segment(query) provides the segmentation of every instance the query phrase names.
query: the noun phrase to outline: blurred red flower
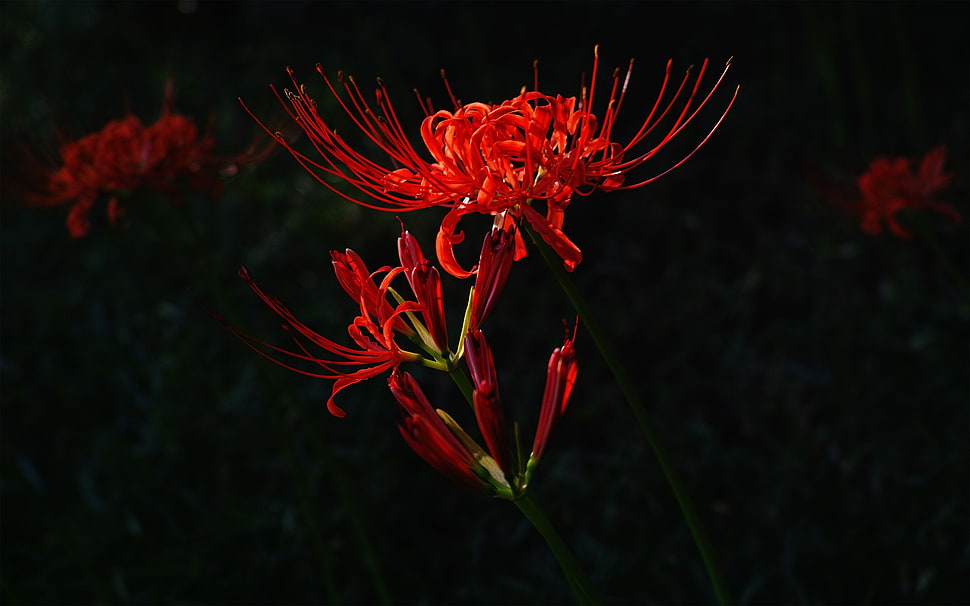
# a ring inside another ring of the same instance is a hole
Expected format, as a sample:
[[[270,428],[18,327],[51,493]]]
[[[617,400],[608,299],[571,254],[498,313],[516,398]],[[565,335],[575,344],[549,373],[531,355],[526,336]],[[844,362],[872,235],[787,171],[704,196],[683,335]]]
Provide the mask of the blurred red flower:
[[[899,224],[896,214],[905,209],[930,209],[945,215],[958,224],[962,219],[960,213],[951,206],[938,201],[933,198],[951,182],[952,174],[944,172],[946,146],[940,146],[928,152],[920,162],[918,169],[915,173],[909,159],[900,157],[879,157],[873,160],[865,173],[858,177],[857,183],[861,198],[844,198],[839,201],[847,211],[859,219],[862,230],[871,234],[882,234],[884,224],[897,237],[908,239],[913,235]]]
[[[564,212],[574,194],[587,195],[598,189],[609,191],[636,188],[654,180],[683,163],[710,137],[732,105],[734,96],[710,133],[685,157],[657,175],[628,182],[625,175],[651,158],[694,119],[724,78],[730,62],[712,88],[695,106],[695,99],[709,62],[703,63],[692,86],[688,86],[689,70],[668,100],[667,95],[672,61],[668,63],[657,99],[635,134],[625,144],[612,140],[612,132],[632,74],[632,59],[624,77],[614,71],[608,103],[600,118],[593,113],[599,58],[596,50],[589,86],[582,86],[578,97],[549,96],[538,91],[537,75],[534,89],[495,105],[483,103],[460,104],[444,80],[455,109],[434,111],[429,100],[420,101],[426,116],[419,130],[429,161],[412,144],[396,114],[384,83],[378,79],[373,110],[353,78],[338,73],[337,81],[345,91],[344,97],[319,65],[317,69],[346,114],[369,139],[390,156],[390,165],[380,164],[355,149],[318,113],[316,102],[308,96],[288,67],[295,90],[283,90],[292,109],[287,109],[307,135],[320,157],[317,161],[296,150],[277,133],[274,137],[321,183],[348,200],[370,208],[395,212],[438,206],[449,208],[437,236],[437,253],[442,267],[451,274],[464,279],[475,271],[462,268],[452,250],[464,238],[457,226],[464,215],[473,213],[524,220],[562,257],[566,268],[572,270],[581,260],[581,251],[562,231]],[[332,176],[348,182],[366,195],[360,198],[345,194],[332,181]],[[651,147],[639,149],[647,138],[669,116],[670,124]],[[687,97],[679,111],[673,108],[684,93]],[[521,239],[517,258],[525,254]],[[538,202],[544,202],[544,211],[536,208]]]
[[[90,212],[102,196],[107,196],[107,217],[112,225],[118,225],[126,214],[126,197],[137,190],[153,190],[171,198],[177,204],[187,192],[202,192],[216,198],[223,191],[220,175],[231,174],[240,165],[257,161],[270,151],[252,152],[229,158],[214,156],[215,141],[210,134],[201,134],[193,120],[172,111],[173,87],[170,81],[167,86],[161,115],[155,123],[146,126],[134,115],[110,122],[101,130],[76,140],[62,143],[59,148],[61,162],[58,167],[43,171],[40,181],[26,197],[30,206],[48,206],[71,205],[66,224],[72,236],[81,237],[90,231]]]

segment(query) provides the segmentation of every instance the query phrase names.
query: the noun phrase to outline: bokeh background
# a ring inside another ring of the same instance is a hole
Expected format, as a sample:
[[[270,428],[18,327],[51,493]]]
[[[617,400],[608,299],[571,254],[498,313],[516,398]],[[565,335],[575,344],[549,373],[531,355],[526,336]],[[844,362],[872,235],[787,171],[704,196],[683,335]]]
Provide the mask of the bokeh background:
[[[58,137],[80,137],[129,112],[153,122],[168,78],[176,83],[176,109],[209,127],[227,156],[261,138],[237,97],[282,130],[289,126],[268,85],[288,85],[284,68],[292,65],[324,111],[337,111],[312,67],[352,73],[363,85],[383,76],[404,119],[420,119],[412,87],[448,107],[438,72],[443,67],[460,99],[499,102],[532,83],[532,61],[538,59],[542,91],[574,95],[599,43],[604,71],[637,60],[619,128],[633,128],[653,99],[669,57],[676,73],[711,56],[715,68],[734,55],[727,86],[698,121],[712,125],[736,83],[742,86],[736,106],[710,142],[684,166],[643,189],[579,198],[568,211],[566,229],[586,255],[574,276],[640,383],[653,420],[693,496],[736,599],[743,603],[968,603],[968,230],[933,214],[908,213],[901,220],[919,236],[911,241],[864,234],[830,204],[827,188],[851,189],[872,158],[883,154],[917,157],[945,143],[955,180],[942,199],[968,215],[968,3],[588,3],[10,2],[0,3],[0,113],[5,181],[17,176],[25,151],[55,157]],[[344,420],[326,413],[330,384],[293,374],[253,354],[196,304],[199,300],[254,335],[284,344],[276,319],[235,275],[241,264],[320,333],[340,337],[355,310],[332,276],[328,250],[352,247],[374,267],[395,262],[396,217],[346,204],[311,180],[288,154],[280,153],[228,180],[222,199],[191,198],[179,209],[146,193],[128,230],[98,225],[88,237],[72,241],[64,225],[65,211],[26,209],[8,192],[0,209],[2,380],[0,599],[8,604],[99,603],[569,603],[572,597],[544,543],[514,507],[450,484],[408,450],[394,428],[398,414],[380,378],[343,391]],[[655,460],[588,338],[580,331],[578,388],[532,486],[535,494],[609,603],[710,603],[714,598],[696,550]],[[537,254],[519,263],[487,328],[500,367],[503,394],[528,427],[538,403],[546,359],[573,313]],[[403,217],[430,252],[439,213]],[[461,408],[445,377],[426,377],[437,405]],[[689,150],[700,128],[671,143],[671,157]],[[454,330],[464,299],[452,295]],[[667,168],[662,157],[641,175]]]

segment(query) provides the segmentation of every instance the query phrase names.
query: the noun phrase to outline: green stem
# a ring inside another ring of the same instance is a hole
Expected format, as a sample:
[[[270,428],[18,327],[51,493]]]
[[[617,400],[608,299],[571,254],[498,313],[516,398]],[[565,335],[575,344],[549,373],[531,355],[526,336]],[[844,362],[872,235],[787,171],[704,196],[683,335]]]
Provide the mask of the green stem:
[[[572,553],[560,537],[551,523],[530,493],[526,493],[513,501],[545,540],[561,568],[579,604],[587,605],[603,603],[593,589],[590,582]]]
[[[583,298],[569,275],[562,266],[561,261],[548,244],[535,233],[527,223],[522,224],[537,247],[579,316],[586,332],[590,335],[624,396],[659,463],[665,477],[673,492],[701,556],[718,600],[722,606],[732,602],[725,582],[715,558],[712,546],[704,531],[690,496],[672,465],[667,453],[647,415],[645,408],[634,384]]]
[[[458,387],[469,404],[473,406],[473,387],[468,377],[460,366],[449,371],[449,374]]]
[[[585,605],[601,603],[593,590],[589,581],[573,554],[559,536],[552,524],[529,493],[524,493],[513,500],[526,517],[545,539],[568,581],[578,603]],[[470,405],[474,406],[473,401],[473,387],[470,380],[461,367],[456,367],[448,372]]]

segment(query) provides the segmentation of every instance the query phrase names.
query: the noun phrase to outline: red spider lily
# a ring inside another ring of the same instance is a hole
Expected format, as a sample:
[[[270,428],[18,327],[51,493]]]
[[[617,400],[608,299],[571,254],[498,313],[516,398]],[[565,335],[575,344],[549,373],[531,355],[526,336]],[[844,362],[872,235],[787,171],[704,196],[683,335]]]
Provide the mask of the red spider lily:
[[[565,338],[563,346],[554,350],[548,363],[546,383],[541,404],[539,419],[531,453],[527,461],[514,461],[517,454],[511,451],[503,409],[501,408],[493,355],[481,330],[470,331],[466,337],[466,359],[472,378],[473,388],[473,403],[478,424],[492,457],[502,468],[514,494],[524,491],[544,451],[552,430],[565,411],[576,380],[578,369],[574,350],[575,328],[573,334]]]
[[[448,343],[443,300],[442,285],[438,271],[424,256],[417,242],[409,232],[404,231],[398,241],[399,256],[407,279],[419,305],[424,319],[424,325],[430,329],[430,337],[434,347],[438,352],[447,350]]]
[[[403,362],[412,362],[442,370],[452,370],[463,353],[464,340],[455,354],[449,349],[440,275],[424,255],[416,239],[403,228],[398,242],[400,267],[383,267],[372,273],[358,254],[351,250],[331,252],[335,274],[342,288],[359,305],[360,313],[348,327],[348,332],[356,348],[342,345],[320,335],[298,320],[279,300],[264,293],[257,285],[247,269],[243,268],[240,274],[258,296],[284,319],[283,327],[292,334],[299,349],[292,351],[268,344],[230,326],[230,330],[259,353],[289,369],[314,377],[334,380],[335,384],[327,405],[332,414],[343,417],[345,413],[334,402],[334,398],[343,388],[395,368]],[[514,234],[498,229],[487,235],[483,244],[482,271],[476,278],[461,334],[479,327],[505,282],[510,266]],[[393,280],[404,274],[414,295],[414,301],[406,301],[392,286]],[[430,358],[418,353],[402,349],[396,341],[399,334],[418,345]],[[312,354],[302,343],[300,338],[329,353],[324,359]],[[280,358],[312,364],[323,369],[310,371],[298,368]]]
[[[476,271],[463,269],[454,256],[453,247],[464,239],[457,226],[464,214],[475,213],[524,220],[563,258],[566,269],[572,270],[581,260],[581,250],[562,232],[564,212],[574,194],[587,195],[598,189],[609,191],[643,186],[682,164],[713,134],[733,104],[737,91],[710,133],[680,161],[654,176],[627,183],[624,175],[649,160],[695,118],[725,77],[730,61],[710,91],[695,104],[708,61],[703,63],[691,87],[689,70],[671,96],[667,94],[672,60],[668,64],[657,99],[636,133],[624,144],[610,139],[632,72],[632,59],[623,79],[619,70],[614,73],[611,91],[602,119],[592,113],[599,61],[596,50],[589,87],[582,86],[579,97],[549,96],[533,90],[496,105],[481,103],[459,104],[445,80],[455,111],[434,111],[429,101],[420,102],[427,116],[420,127],[421,139],[432,161],[425,159],[412,144],[396,114],[384,83],[378,79],[373,110],[353,78],[338,74],[337,82],[344,89],[345,97],[318,64],[317,69],[346,114],[365,135],[390,156],[391,167],[373,161],[350,146],[318,112],[317,107],[288,67],[295,91],[283,91],[292,109],[287,109],[307,135],[321,159],[316,161],[296,150],[278,134],[273,136],[321,183],[348,200],[375,209],[391,211],[410,210],[439,206],[450,209],[442,223],[436,244],[440,264],[451,274],[464,279]],[[342,192],[330,180],[331,176],[349,182],[366,196],[359,199]],[[669,117],[672,123],[652,146],[641,150],[641,144]],[[537,200],[545,202],[545,213],[532,206]],[[683,94],[687,97],[679,111],[673,109]]]
[[[468,329],[479,328],[491,310],[504,286],[517,250],[516,241],[520,237],[514,224],[510,221],[508,225],[490,230],[484,240],[478,263],[474,288],[470,304]]]
[[[397,367],[403,362],[421,363],[426,360],[419,354],[401,349],[395,341],[395,328],[401,314],[419,309],[416,303],[409,302],[390,309],[390,314],[381,306],[376,310],[368,309],[361,296],[361,312],[348,327],[348,332],[356,347],[348,347],[324,337],[301,322],[276,298],[266,294],[258,287],[247,269],[243,267],[239,274],[269,307],[283,318],[283,328],[292,335],[298,350],[293,351],[264,342],[227,325],[230,330],[255,351],[286,368],[308,376],[336,381],[326,405],[333,416],[343,417],[347,413],[335,404],[334,399],[342,389]],[[315,356],[301,341],[300,337],[328,353],[328,357]],[[319,367],[321,371],[306,370],[293,365],[287,359],[309,363]]]
[[[527,468],[527,474],[529,474],[543,454],[549,436],[552,430],[564,413],[577,377],[578,369],[573,345],[575,340],[575,331],[572,337],[566,339],[563,346],[555,350],[550,358],[547,369],[547,378],[537,430]]]
[[[90,229],[89,214],[101,196],[108,196],[107,215],[112,226],[120,223],[127,212],[122,200],[135,190],[153,190],[171,198],[177,204],[187,192],[202,192],[217,198],[223,189],[220,173],[233,172],[238,165],[258,161],[268,152],[244,154],[231,158],[219,158],[213,154],[215,143],[211,135],[201,134],[193,120],[172,111],[173,87],[169,81],[161,114],[154,124],[146,126],[134,115],[109,122],[102,130],[60,145],[61,166],[43,175],[42,192],[32,192],[27,198],[31,206],[73,205],[66,221],[72,237],[84,236]]]
[[[465,432],[453,418],[441,409],[434,410],[417,382],[408,374],[395,371],[389,379],[391,390],[406,415],[399,429],[410,447],[437,470],[467,485],[484,489],[496,496],[513,499],[523,494],[547,442],[552,428],[564,412],[576,380],[577,368],[573,347],[575,335],[567,338],[563,346],[555,350],[550,359],[538,426],[531,454],[527,462],[518,460],[518,448],[513,451],[509,438],[509,431],[499,395],[497,377],[493,356],[481,330],[471,330],[465,337],[466,360],[472,377],[472,402],[478,427],[485,441],[487,451]]]
[[[508,485],[494,461],[457,427],[456,423],[444,411],[434,409],[412,375],[395,370],[389,377],[390,390],[402,408],[405,417],[399,427],[400,432],[409,446],[435,469],[457,481],[473,488],[479,488],[494,493],[505,493],[509,491]]]
[[[913,235],[900,225],[896,216],[899,211],[906,209],[932,209],[947,216],[958,224],[962,219],[960,213],[952,207],[932,199],[936,194],[948,185],[953,175],[945,172],[946,146],[940,146],[927,153],[919,164],[918,172],[914,173],[909,159],[900,157],[879,157],[872,161],[867,172],[857,178],[861,199],[840,199],[844,209],[858,217],[863,231],[872,234],[882,234],[884,223],[895,236],[909,240]]]
[[[489,451],[502,469],[510,470],[511,452],[508,445],[507,432],[503,410],[500,403],[497,374],[492,353],[481,330],[474,330],[469,332],[465,339],[466,360],[472,379],[473,389],[473,406],[477,421]]]
[[[447,370],[451,355],[448,351],[440,280],[437,270],[430,265],[411,235],[404,230],[398,243],[401,265],[395,268],[383,267],[372,273],[367,268],[360,256],[352,250],[331,252],[336,276],[343,289],[360,306],[360,313],[348,327],[348,333],[357,348],[344,346],[318,334],[301,322],[277,299],[266,294],[259,288],[246,268],[239,273],[258,296],[284,319],[284,328],[293,334],[298,350],[292,351],[268,344],[230,327],[240,338],[258,352],[287,368],[314,377],[336,380],[327,404],[328,410],[337,417],[346,413],[334,403],[334,396],[344,388],[397,367],[403,362],[412,362]],[[392,288],[391,283],[400,274],[405,274],[415,295],[416,301],[406,301]],[[401,348],[395,339],[399,333],[421,346],[433,359]],[[313,364],[321,368],[323,372],[302,370],[276,357],[280,355]],[[327,351],[330,356],[323,358],[313,355],[297,337],[301,337],[313,345]],[[384,274],[379,283],[374,278],[379,274]],[[415,314],[421,314],[424,322],[418,320]]]

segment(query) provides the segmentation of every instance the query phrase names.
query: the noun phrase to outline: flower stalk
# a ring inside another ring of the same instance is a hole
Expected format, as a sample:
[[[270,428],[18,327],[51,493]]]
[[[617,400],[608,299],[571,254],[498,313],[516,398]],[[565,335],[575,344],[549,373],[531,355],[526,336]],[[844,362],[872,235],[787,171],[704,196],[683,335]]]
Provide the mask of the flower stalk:
[[[604,334],[596,319],[581,294],[553,251],[529,226],[525,225],[525,229],[534,243],[577,313],[624,396],[649,444],[676,499],[703,561],[719,603],[723,606],[732,602],[730,595],[714,554],[713,548],[702,526],[691,497],[670,461],[669,456],[650,420],[636,386],[620,361],[610,341]]]
[[[543,537],[564,574],[579,604],[584,605],[589,605],[602,603],[583,570],[571,551],[561,538],[548,518],[531,494],[527,492],[513,501],[529,521]]]

